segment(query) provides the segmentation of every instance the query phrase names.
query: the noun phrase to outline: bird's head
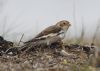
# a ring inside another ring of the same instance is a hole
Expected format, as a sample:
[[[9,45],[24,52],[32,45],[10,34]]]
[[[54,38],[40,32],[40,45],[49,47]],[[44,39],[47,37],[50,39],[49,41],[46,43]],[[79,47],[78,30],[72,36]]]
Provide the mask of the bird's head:
[[[69,21],[63,20],[56,23],[56,25],[60,27],[61,27],[62,30],[67,31],[68,29],[71,25]]]

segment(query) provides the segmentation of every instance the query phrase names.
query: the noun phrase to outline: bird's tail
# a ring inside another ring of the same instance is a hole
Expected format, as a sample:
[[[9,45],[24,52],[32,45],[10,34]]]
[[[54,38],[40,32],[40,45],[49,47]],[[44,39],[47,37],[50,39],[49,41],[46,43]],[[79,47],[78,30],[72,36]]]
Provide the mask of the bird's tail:
[[[35,42],[39,40],[43,40],[47,38],[45,37],[41,37],[37,38],[34,38],[28,41],[24,42],[25,43]]]
[[[24,44],[37,41],[38,40],[34,38],[28,41],[24,42]]]

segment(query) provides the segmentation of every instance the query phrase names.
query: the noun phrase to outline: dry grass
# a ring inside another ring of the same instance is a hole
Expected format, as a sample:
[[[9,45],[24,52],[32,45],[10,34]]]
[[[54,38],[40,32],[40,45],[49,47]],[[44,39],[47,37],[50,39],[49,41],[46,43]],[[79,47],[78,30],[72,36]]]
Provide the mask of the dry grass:
[[[33,52],[29,54],[24,53],[24,52],[18,55],[14,56],[12,56],[4,55],[0,57],[0,71],[19,71],[17,70],[22,71],[79,71],[77,70],[82,71],[88,71],[90,70],[88,65],[87,62],[87,57],[84,55],[86,54],[78,55],[74,53],[73,55],[68,56],[64,56],[57,54],[55,54],[54,49],[45,49],[45,51],[39,51]]]

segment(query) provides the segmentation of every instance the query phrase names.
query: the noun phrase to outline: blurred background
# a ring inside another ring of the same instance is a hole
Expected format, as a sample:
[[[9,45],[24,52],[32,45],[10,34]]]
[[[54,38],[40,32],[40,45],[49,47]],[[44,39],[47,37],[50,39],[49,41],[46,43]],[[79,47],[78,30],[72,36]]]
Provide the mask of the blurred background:
[[[14,42],[18,42],[23,34],[24,34],[23,41],[26,41],[35,37],[40,31],[49,26],[57,23],[58,21],[63,20],[69,20],[72,25],[69,29],[66,35],[66,39],[79,38],[77,39],[84,38],[86,39],[84,40],[89,40],[90,42],[94,42],[94,41],[99,43],[100,29],[99,30],[100,24],[100,0],[0,0],[0,36],[2,36],[7,40],[13,41]]]

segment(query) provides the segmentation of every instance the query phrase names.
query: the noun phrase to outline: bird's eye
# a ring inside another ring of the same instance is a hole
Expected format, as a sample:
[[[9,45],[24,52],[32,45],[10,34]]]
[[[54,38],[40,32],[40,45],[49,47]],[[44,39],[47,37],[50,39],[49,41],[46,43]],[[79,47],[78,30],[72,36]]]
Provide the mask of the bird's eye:
[[[63,23],[64,25],[66,24],[64,23]]]

